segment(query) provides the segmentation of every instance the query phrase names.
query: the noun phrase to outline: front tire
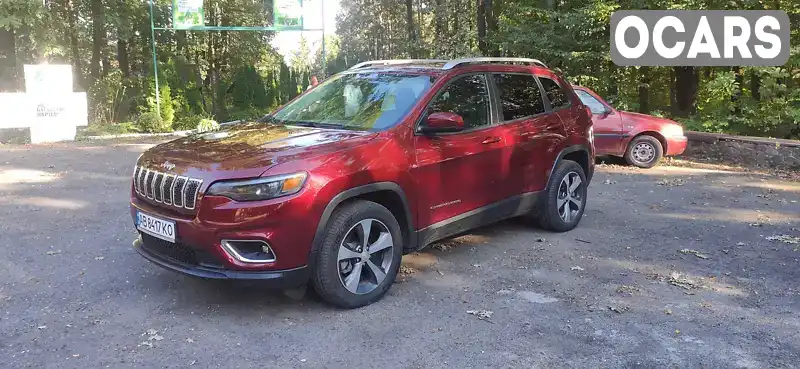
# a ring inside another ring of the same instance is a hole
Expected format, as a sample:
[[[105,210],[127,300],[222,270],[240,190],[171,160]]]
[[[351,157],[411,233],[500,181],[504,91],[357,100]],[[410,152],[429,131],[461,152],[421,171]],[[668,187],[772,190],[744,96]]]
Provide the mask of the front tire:
[[[635,138],[629,144],[625,154],[625,160],[631,165],[646,169],[656,166],[661,160],[663,156],[663,147],[660,141],[655,137],[647,135],[643,135]]]
[[[361,200],[357,200],[345,204],[336,209],[326,225],[325,234],[322,243],[316,253],[315,268],[312,274],[312,284],[319,295],[328,302],[339,307],[351,309],[368,305],[382,298],[394,282],[400,266],[403,246],[402,234],[398,222],[390,211],[377,203]]]
[[[539,204],[536,215],[539,225],[544,229],[556,232],[566,232],[576,227],[583,215],[586,204],[588,183],[583,168],[576,162],[569,160],[562,160],[558,165],[552,176]]]

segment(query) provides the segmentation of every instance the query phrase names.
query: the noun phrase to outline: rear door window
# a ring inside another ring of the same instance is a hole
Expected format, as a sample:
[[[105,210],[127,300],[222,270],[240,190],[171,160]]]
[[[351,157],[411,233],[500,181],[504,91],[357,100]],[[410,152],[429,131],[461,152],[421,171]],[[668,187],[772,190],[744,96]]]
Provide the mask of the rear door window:
[[[547,77],[539,77],[540,81],[551,104],[552,109],[557,109],[569,106],[570,102],[564,90],[560,87],[558,83],[552,79]]]
[[[498,91],[498,95],[502,111],[502,121],[508,121],[533,116],[545,112],[545,107],[543,102],[540,88],[533,75],[517,74],[493,74],[493,78]]]

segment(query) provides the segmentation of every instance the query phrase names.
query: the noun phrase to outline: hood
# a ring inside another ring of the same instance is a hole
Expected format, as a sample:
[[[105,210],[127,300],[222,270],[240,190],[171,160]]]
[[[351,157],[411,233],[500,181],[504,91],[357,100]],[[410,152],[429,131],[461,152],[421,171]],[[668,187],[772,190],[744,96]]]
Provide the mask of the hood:
[[[240,124],[218,131],[196,134],[155,146],[144,153],[137,164],[150,169],[201,179],[246,178],[259,176],[270,167],[284,162],[307,158],[340,150],[370,139],[377,134],[371,132],[289,126],[266,123],[249,122]]]
[[[654,116],[640,113],[624,111],[620,111],[624,118],[636,123],[647,123],[670,124],[679,124],[669,119]]]

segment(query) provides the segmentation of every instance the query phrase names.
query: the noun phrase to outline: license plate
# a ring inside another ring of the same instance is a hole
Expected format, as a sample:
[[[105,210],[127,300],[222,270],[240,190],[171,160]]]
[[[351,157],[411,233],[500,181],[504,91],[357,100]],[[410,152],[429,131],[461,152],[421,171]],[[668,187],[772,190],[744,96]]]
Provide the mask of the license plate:
[[[141,212],[137,212],[136,221],[137,230],[138,229],[143,232],[166,241],[175,243],[176,225],[174,221],[166,220],[155,217]]]

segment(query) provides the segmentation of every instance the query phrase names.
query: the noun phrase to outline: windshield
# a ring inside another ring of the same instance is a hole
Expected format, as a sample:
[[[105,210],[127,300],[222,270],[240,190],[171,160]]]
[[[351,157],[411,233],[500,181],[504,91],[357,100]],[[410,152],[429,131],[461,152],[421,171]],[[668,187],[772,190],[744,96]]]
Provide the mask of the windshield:
[[[331,126],[356,130],[382,130],[395,125],[406,115],[420,98],[430,88],[434,77],[423,75],[410,75],[383,73],[354,73],[335,76],[286,106],[271,117],[276,123],[289,124]]]

